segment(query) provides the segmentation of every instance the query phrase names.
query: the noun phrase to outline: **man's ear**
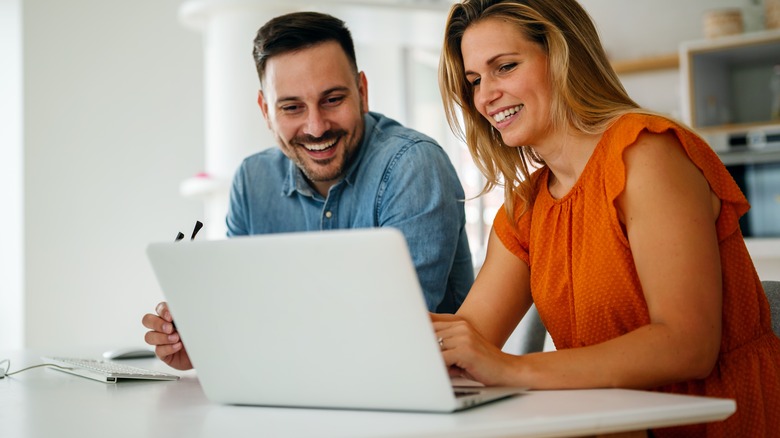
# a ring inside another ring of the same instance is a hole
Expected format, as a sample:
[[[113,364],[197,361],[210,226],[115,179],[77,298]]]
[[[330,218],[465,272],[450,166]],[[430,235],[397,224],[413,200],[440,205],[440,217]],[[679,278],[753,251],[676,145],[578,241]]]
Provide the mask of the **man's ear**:
[[[262,90],[258,90],[258,95],[257,102],[260,108],[264,118],[266,121],[268,128],[271,129],[271,126],[268,114],[268,106],[266,101]]]
[[[367,79],[365,74],[362,70],[359,74],[358,82],[359,92],[361,100],[363,112],[366,113],[369,111],[368,100],[368,90]]]
[[[268,108],[262,90],[259,90],[258,93],[257,102],[262,112],[265,119],[267,120],[268,118]]]

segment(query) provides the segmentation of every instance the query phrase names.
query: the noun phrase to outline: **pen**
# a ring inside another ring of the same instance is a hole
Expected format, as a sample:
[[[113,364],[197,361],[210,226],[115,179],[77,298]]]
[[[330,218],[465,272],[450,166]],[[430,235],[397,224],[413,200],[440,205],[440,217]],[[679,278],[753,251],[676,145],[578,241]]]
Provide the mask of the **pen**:
[[[197,234],[201,229],[203,227],[203,223],[200,221],[196,221],[196,223],[192,232],[190,240],[194,240],[194,239]],[[175,238],[175,242],[182,241],[185,236],[182,232],[178,232]]]
[[[194,240],[195,237],[200,230],[203,226],[203,223],[200,221],[196,221],[196,223],[192,232],[190,240]],[[182,232],[178,232],[175,238],[175,242],[178,242],[182,240],[185,236]],[[176,326],[174,321],[171,321],[174,331],[176,330]]]
[[[191,236],[191,240],[194,240],[195,237],[200,230],[203,226],[202,222],[198,221],[197,220]]]

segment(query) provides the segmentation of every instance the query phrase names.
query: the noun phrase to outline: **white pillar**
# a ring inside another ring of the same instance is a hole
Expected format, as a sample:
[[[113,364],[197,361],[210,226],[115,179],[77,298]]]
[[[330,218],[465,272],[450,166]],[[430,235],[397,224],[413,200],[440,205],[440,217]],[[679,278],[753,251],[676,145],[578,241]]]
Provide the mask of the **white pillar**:
[[[257,103],[259,83],[252,55],[252,43],[258,29],[267,21],[275,16],[294,11],[274,3],[276,7],[260,1],[224,0],[191,0],[182,4],[178,13],[182,24],[203,32],[204,52],[204,95],[205,175],[197,175],[181,183],[180,189],[183,196],[204,199],[204,231],[209,239],[224,238],[226,230],[225,223],[230,183],[233,175],[243,158],[262,149],[274,146],[276,142],[268,130]]]
[[[18,349],[24,345],[24,261],[25,257],[24,246],[23,182],[24,178],[23,137],[23,81],[22,0],[0,0],[0,54],[3,60],[3,71],[0,77],[0,132],[0,208],[2,212],[0,220],[0,350]]]

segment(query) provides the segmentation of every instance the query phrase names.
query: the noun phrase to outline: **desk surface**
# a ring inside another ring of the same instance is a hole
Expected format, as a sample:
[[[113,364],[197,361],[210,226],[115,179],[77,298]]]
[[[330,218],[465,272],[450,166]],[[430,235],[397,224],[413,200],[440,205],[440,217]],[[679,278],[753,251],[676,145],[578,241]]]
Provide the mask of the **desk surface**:
[[[45,368],[36,368],[0,380],[0,436],[32,438],[58,436],[105,437],[239,437],[244,436],[311,437],[537,437],[594,435],[724,419],[735,412],[736,406],[733,400],[681,396],[640,391],[613,389],[558,391],[533,391],[526,394],[454,414],[438,414],[227,406],[210,403],[202,391],[194,371],[175,372],[156,359],[126,360],[130,365],[176,373],[182,376],[178,382],[125,382],[106,384]],[[0,355],[0,359],[11,358],[11,372],[42,362],[36,352],[11,352]]]

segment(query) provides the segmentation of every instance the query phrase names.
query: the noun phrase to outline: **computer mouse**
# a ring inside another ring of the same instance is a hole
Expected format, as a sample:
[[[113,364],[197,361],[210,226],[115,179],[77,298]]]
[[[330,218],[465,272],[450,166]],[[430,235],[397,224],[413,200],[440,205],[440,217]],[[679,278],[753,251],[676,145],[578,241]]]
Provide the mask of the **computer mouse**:
[[[150,358],[155,357],[154,350],[150,347],[128,347],[124,348],[119,348],[106,351],[103,354],[103,358],[107,360],[116,360],[131,359]]]

